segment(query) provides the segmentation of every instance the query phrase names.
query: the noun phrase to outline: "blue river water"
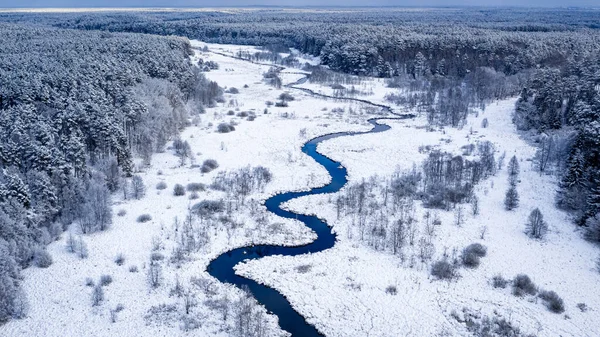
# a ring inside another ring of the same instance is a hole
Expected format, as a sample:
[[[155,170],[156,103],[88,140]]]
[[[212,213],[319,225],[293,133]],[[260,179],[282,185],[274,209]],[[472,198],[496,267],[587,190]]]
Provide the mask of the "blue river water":
[[[317,151],[317,145],[324,141],[339,137],[381,132],[391,129],[388,125],[380,124],[378,121],[386,118],[373,118],[368,121],[374,126],[371,130],[364,132],[342,132],[325,135],[312,139],[303,145],[302,152],[311,157],[324,167],[332,178],[330,183],[324,186],[314,188],[308,191],[280,193],[266,200],[265,205],[268,211],[285,218],[297,219],[314,231],[317,235],[317,239],[311,243],[297,247],[269,245],[261,245],[239,248],[223,253],[211,262],[208,267],[208,273],[221,282],[233,284],[238,287],[246,286],[257,300],[266,307],[269,312],[278,316],[280,327],[295,337],[312,337],[323,336],[314,326],[310,324],[297,312],[293,309],[289,302],[284,296],[274,289],[247,278],[235,274],[233,267],[244,260],[260,258],[273,255],[294,256],[303,254],[319,252],[333,247],[336,242],[336,236],[326,222],[313,215],[298,214],[281,208],[282,204],[288,201],[302,196],[338,192],[347,182],[347,170],[340,163],[329,158]],[[392,119],[408,118],[413,116],[405,116],[397,118],[387,118]]]

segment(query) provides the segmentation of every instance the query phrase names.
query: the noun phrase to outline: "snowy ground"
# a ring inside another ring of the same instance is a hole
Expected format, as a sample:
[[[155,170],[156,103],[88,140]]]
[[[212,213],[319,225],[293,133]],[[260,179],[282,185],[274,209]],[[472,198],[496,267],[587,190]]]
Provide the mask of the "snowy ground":
[[[428,265],[417,263],[412,266],[387,253],[377,252],[348,237],[347,223],[337,220],[335,210],[328,200],[331,196],[311,196],[289,202],[291,208],[325,217],[338,234],[339,242],[331,250],[307,256],[265,258],[239,266],[239,271],[276,288],[289,298],[294,307],[328,336],[401,336],[466,335],[465,327],[455,319],[466,308],[488,315],[496,313],[516,324],[524,331],[542,336],[600,336],[597,311],[600,306],[600,293],[594,290],[600,275],[593,270],[597,248],[583,241],[565,214],[553,207],[555,179],[534,172],[530,160],[536,150],[519,137],[510,121],[514,99],[491,104],[479,117],[471,116],[463,130],[449,129],[427,132],[424,119],[390,122],[392,129],[383,133],[333,139],[320,145],[321,151],[348,167],[350,182],[375,175],[387,176],[398,168],[407,170],[427,157],[418,148],[427,145],[458,153],[461,146],[482,139],[493,141],[499,152],[506,151],[507,161],[514,153],[521,159],[520,207],[511,213],[503,210],[503,198],[508,183],[505,169],[476,188],[482,213],[476,217],[468,216],[461,228],[453,225],[453,213],[439,212],[443,223],[436,236],[436,257],[455,247],[459,249],[473,242],[481,242],[489,248],[478,269],[460,269],[461,276],[456,282],[433,281],[429,276]],[[208,159],[216,159],[220,166],[215,172],[203,174],[189,162],[181,168],[172,151],[154,155],[150,168],[142,168],[140,173],[147,187],[147,196],[139,201],[123,200],[119,194],[114,197],[114,223],[108,231],[82,237],[89,249],[89,257],[82,260],[64,250],[67,236],[47,248],[55,261],[49,269],[30,268],[24,271],[24,286],[32,308],[27,319],[12,321],[0,327],[1,336],[173,336],[177,335],[228,336],[218,315],[203,305],[205,294],[190,283],[190,277],[210,279],[205,269],[208,262],[222,252],[251,243],[299,244],[311,241],[314,235],[298,222],[267,215],[270,223],[283,223],[281,232],[273,233],[260,229],[247,211],[234,216],[245,225],[229,237],[222,228],[212,228],[210,244],[193,256],[193,260],[180,266],[167,262],[163,264],[163,286],[151,291],[145,278],[149,257],[154,245],[168,258],[174,245],[174,219],[184,220],[188,206],[200,200],[222,198],[219,191],[200,192],[198,200],[172,196],[173,185],[194,182],[210,184],[217,171],[260,165],[270,168],[274,178],[264,191],[250,196],[256,204],[278,191],[299,190],[325,183],[329,178],[321,167],[300,152],[301,144],[314,136],[339,131],[366,130],[370,128],[363,105],[314,98],[293,89],[275,89],[262,83],[262,75],[270,67],[253,64],[217,54],[197,52],[192,61],[200,57],[218,62],[221,68],[205,75],[223,87],[236,87],[240,94],[225,94],[226,102],[210,109],[183,132],[182,138],[190,143],[197,165]],[[492,289],[490,278],[499,273],[510,279],[518,273],[527,273],[539,287],[555,291],[565,300],[566,312],[558,315],[549,312],[544,305],[512,296],[509,289]],[[144,318],[151,307],[163,304],[182,305],[181,300],[169,295],[177,280],[196,292],[199,304],[193,313],[202,319],[202,327],[190,332],[183,332],[178,316],[165,315],[161,324]],[[523,232],[528,213],[539,206],[552,230],[543,241],[530,240]],[[98,307],[91,307],[91,288],[84,285],[87,276],[97,281],[102,274],[110,274],[115,280],[105,288],[106,301]],[[265,101],[274,101],[284,90],[296,97],[287,108],[266,107]],[[386,90],[381,80],[372,80],[370,99],[382,103]],[[210,49],[232,55],[239,49],[250,50],[247,46],[208,45]],[[233,121],[237,123],[235,132],[221,134],[215,131],[217,124]],[[216,284],[216,292],[235,298],[241,293],[235,288]],[[253,121],[226,114],[252,110],[258,117]],[[282,76],[284,83],[293,82],[301,77],[292,69]],[[273,336],[283,334],[276,326],[276,318],[270,315],[269,322]],[[110,313],[120,302],[125,307],[111,324]],[[139,223],[135,219],[145,212],[152,216],[151,222]],[[121,252],[127,261],[118,267],[113,260]],[[296,275],[300,265],[312,265],[304,275]],[[315,91],[329,92],[330,88],[305,84]],[[386,294],[385,289],[391,285],[397,286],[397,295]],[[162,180],[169,186],[161,192],[154,187]],[[487,130],[480,127],[483,116],[490,120]],[[590,309],[584,313],[575,306],[585,302]],[[488,228],[484,241],[479,238],[483,226]],[[140,272],[130,273],[129,266],[137,266]],[[115,215],[121,208],[127,212],[123,217]],[[258,212],[267,212],[259,204]]]

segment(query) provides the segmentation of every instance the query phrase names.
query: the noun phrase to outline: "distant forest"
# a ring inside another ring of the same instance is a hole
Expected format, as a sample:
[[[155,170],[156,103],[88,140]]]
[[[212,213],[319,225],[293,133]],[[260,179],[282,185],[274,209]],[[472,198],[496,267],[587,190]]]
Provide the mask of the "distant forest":
[[[320,57],[327,68],[316,69],[322,76],[331,70],[354,75],[388,78],[389,87],[410,88],[410,97],[389,97],[390,103],[420,105],[431,123],[459,127],[472,108],[500,98],[519,96],[514,117],[516,128],[537,135],[539,150],[534,164],[541,174],[550,173],[560,176],[557,205],[572,212],[578,223],[591,229],[590,238],[600,242],[600,11],[586,10],[468,9],[325,11],[234,10],[226,12],[173,11],[169,12],[47,13],[0,13],[0,87],[0,322],[18,316],[23,303],[19,290],[19,269],[44,259],[44,246],[59,236],[68,224],[79,218],[89,231],[105,229],[113,213],[105,207],[110,193],[126,189],[127,180],[118,177],[133,175],[132,155],[140,155],[145,163],[185,126],[189,116],[200,113],[223,93],[216,83],[208,81],[187,59],[193,50],[184,37],[210,42],[260,45],[271,53],[285,52],[292,48]]]

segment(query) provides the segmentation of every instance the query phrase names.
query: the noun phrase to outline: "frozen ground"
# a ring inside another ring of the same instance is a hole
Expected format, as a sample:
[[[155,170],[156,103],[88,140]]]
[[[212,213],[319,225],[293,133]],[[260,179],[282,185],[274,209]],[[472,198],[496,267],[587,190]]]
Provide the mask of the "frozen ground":
[[[374,175],[387,176],[397,168],[408,169],[426,158],[418,147],[428,145],[459,153],[459,147],[483,138],[494,142],[500,153],[506,150],[507,160],[515,153],[521,160],[520,207],[511,213],[503,210],[503,199],[507,184],[506,169],[477,186],[481,212],[477,217],[468,216],[462,228],[453,225],[453,213],[439,212],[443,224],[436,235],[436,257],[455,247],[461,249],[471,242],[483,242],[489,249],[478,270],[460,269],[461,278],[454,282],[432,281],[426,264],[403,262],[387,253],[377,252],[348,237],[347,223],[338,220],[327,196],[314,196],[292,201],[289,207],[326,218],[338,234],[339,241],[333,249],[321,253],[292,258],[270,257],[239,266],[239,271],[276,288],[289,298],[293,306],[328,336],[401,336],[466,335],[466,329],[453,316],[461,317],[464,308],[488,315],[498,313],[528,332],[544,336],[599,336],[598,312],[600,293],[594,290],[600,277],[593,269],[597,249],[581,239],[566,215],[553,207],[555,179],[535,173],[529,160],[535,150],[520,138],[509,121],[514,99],[493,104],[461,130],[449,129],[427,132],[424,119],[390,122],[392,129],[383,133],[335,139],[321,144],[320,150],[347,166],[351,182]],[[228,336],[220,316],[203,304],[206,294],[190,278],[211,279],[204,269],[208,262],[222,252],[251,243],[297,244],[311,241],[313,234],[299,223],[267,215],[270,223],[283,223],[280,231],[272,233],[259,227],[247,210],[233,216],[244,226],[228,236],[223,228],[211,228],[210,242],[188,262],[178,266],[167,261],[175,244],[174,219],[184,220],[189,205],[201,200],[223,198],[222,193],[209,190],[199,193],[199,200],[173,196],[173,185],[194,182],[210,184],[217,171],[260,165],[270,168],[274,179],[263,192],[251,195],[258,212],[267,213],[259,202],[278,191],[298,190],[322,184],[328,179],[324,170],[300,151],[301,144],[315,136],[338,131],[369,130],[364,105],[314,98],[292,89],[275,89],[262,83],[262,74],[270,68],[215,54],[197,52],[192,61],[200,57],[218,62],[221,68],[206,75],[223,87],[237,87],[239,94],[225,94],[226,102],[209,109],[182,133],[182,138],[190,143],[197,165],[208,159],[216,159],[220,166],[216,171],[204,175],[189,162],[181,168],[172,151],[154,155],[150,168],[139,168],[147,188],[147,196],[139,201],[123,200],[119,194],[114,197],[114,223],[108,231],[82,237],[88,246],[89,258],[81,260],[65,250],[66,235],[48,248],[55,262],[49,269],[30,268],[24,271],[24,285],[32,308],[26,319],[12,321],[0,327],[1,336],[174,336],[179,335]],[[521,272],[527,273],[540,287],[557,292],[565,300],[566,312],[561,315],[551,313],[541,304],[512,296],[509,289],[493,289],[489,279],[500,272],[508,279]],[[174,304],[181,308],[181,300],[169,295],[177,279],[196,294],[199,304],[192,313],[202,321],[201,327],[185,333],[178,314],[166,313],[159,319],[145,319],[150,308],[162,304]],[[552,230],[543,242],[531,240],[523,232],[527,216],[534,207],[540,207]],[[166,258],[163,267],[163,286],[151,291],[146,280],[149,257],[154,245]],[[115,280],[105,288],[105,302],[97,307],[91,307],[91,288],[84,284],[88,276],[97,282],[102,274],[110,274]],[[284,90],[296,97],[287,108],[266,107],[265,101],[274,101]],[[233,299],[240,296],[240,290],[216,283],[215,292]],[[210,49],[232,54],[249,46],[209,45]],[[373,80],[373,101],[382,101],[385,91],[380,80]],[[235,132],[221,134],[215,131],[217,124],[233,121],[237,123]],[[253,121],[227,114],[231,109],[235,113],[252,110],[258,117]],[[269,316],[270,336],[284,335],[276,326],[276,317]],[[284,83],[294,82],[301,76],[288,69],[282,76]],[[125,307],[111,324],[110,311],[121,303]],[[139,223],[135,219],[145,212],[152,216],[151,222]],[[117,266],[113,260],[122,252],[126,260],[123,266]],[[386,294],[385,289],[392,284],[397,287],[397,295]],[[482,117],[488,117],[490,128],[480,128]],[[590,309],[584,313],[575,306],[585,302]],[[329,88],[308,84],[313,90],[326,92]],[[168,188],[160,191],[154,187],[163,180]],[[483,226],[488,228],[484,241],[479,238]],[[138,266],[138,273],[129,272],[130,266]],[[121,209],[127,212],[122,216],[115,215]]]

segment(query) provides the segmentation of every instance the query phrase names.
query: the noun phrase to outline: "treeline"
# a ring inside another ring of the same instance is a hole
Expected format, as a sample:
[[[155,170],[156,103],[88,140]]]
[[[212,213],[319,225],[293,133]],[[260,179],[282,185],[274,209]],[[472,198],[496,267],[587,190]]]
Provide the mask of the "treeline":
[[[77,220],[89,231],[106,229],[111,222],[110,193],[124,188],[121,179],[133,172],[132,156],[139,153],[148,164],[153,152],[162,150],[168,140],[177,134],[187,122],[189,115],[203,112],[203,106],[212,104],[221,91],[217,85],[206,80],[189,61],[191,48],[187,39],[133,34],[81,31],[8,24],[0,24],[0,34],[3,38],[0,54],[0,299],[0,322],[19,315],[22,310],[23,299],[19,290],[19,270],[42,260],[41,266],[48,266],[44,246],[58,238],[70,223]]]
[[[534,129],[544,134],[540,141],[540,147],[536,164],[540,172],[553,171],[561,177],[560,189],[557,196],[557,204],[565,209],[575,212],[578,222],[584,226],[589,219],[593,220],[600,210],[600,55],[597,50],[594,52],[581,54],[568,60],[564,66],[559,68],[545,68],[537,70],[523,90],[517,103],[514,121],[517,127],[522,130]]]
[[[281,51],[291,47],[312,55],[321,56],[322,62],[332,69],[353,74],[386,77],[402,75],[434,74],[462,77],[479,67],[488,67],[508,75],[536,66],[562,64],[572,50],[592,50],[598,46],[599,34],[595,29],[600,16],[597,12],[582,10],[474,9],[423,11],[409,11],[372,9],[364,11],[323,11],[319,12],[258,10],[254,11],[224,12],[151,13],[145,12],[133,13],[46,15],[36,18],[41,22],[67,28],[134,32],[184,36],[209,42],[246,44],[268,46],[270,50]],[[4,14],[3,20],[12,20],[14,16]]]

